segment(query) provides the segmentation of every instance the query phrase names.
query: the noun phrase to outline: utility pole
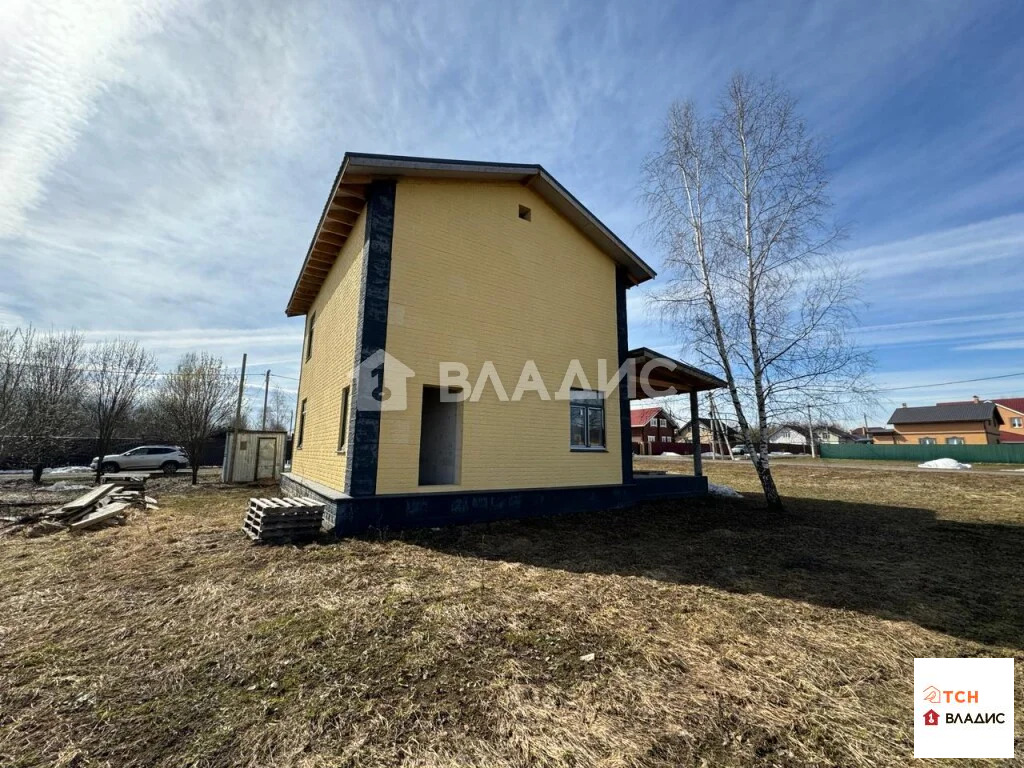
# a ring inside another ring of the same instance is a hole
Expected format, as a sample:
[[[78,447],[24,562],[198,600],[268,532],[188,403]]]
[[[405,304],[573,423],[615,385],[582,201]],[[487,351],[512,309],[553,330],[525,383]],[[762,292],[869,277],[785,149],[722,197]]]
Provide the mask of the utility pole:
[[[809,404],[807,406],[807,414],[811,455],[812,459],[816,457],[813,426],[811,415],[811,408]]]
[[[247,354],[243,352],[243,355],[234,423],[234,428],[232,432],[231,450],[229,456],[227,478],[227,482],[233,482],[233,471],[235,463],[235,456],[237,451],[238,433],[241,421],[241,409],[244,391],[245,375],[247,359]]]
[[[266,429],[267,408],[268,402],[269,387],[271,372],[268,368],[265,374],[265,386],[263,406],[261,427],[262,431]]]
[[[868,421],[866,413],[863,414],[864,422],[864,437],[869,443],[874,442],[870,438],[868,425]]]

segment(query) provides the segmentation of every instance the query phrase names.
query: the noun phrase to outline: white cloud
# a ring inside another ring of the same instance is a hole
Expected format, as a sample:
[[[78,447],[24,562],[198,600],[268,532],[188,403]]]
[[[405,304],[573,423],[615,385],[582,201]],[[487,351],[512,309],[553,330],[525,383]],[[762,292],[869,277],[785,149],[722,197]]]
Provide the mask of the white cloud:
[[[894,323],[861,326],[853,332],[860,345],[878,347],[932,344],[975,338],[993,337],[1014,332],[1024,318],[1024,310],[994,313],[975,313]],[[968,347],[957,347],[954,349],[964,349]]]
[[[1016,338],[1012,339],[1008,339],[977,343],[955,347],[956,350],[1009,350],[1024,349],[1024,338]],[[1024,367],[1024,362],[1021,366]]]
[[[8,1],[0,17],[0,112],[4,115],[0,127],[0,237],[20,233],[27,211],[42,203],[46,182],[58,164],[72,151],[94,113],[97,98],[110,82],[123,74],[122,63],[135,42],[159,29],[165,15],[173,11],[174,3],[157,0],[129,3],[122,0],[58,0],[54,2]]]

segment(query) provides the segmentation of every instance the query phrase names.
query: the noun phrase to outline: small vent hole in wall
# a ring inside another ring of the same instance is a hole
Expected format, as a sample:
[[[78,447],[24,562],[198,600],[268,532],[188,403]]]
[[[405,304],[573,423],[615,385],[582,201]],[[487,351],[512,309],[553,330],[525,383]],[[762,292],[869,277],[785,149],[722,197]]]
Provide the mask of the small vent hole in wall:
[[[531,219],[531,209],[522,205],[518,205],[518,212],[519,218],[523,220],[530,221]]]

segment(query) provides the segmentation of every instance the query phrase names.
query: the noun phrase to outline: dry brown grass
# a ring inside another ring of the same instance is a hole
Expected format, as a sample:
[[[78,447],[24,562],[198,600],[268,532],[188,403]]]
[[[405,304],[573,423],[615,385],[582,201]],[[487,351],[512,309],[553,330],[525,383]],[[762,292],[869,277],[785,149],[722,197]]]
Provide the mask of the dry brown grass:
[[[0,763],[15,766],[533,766],[900,765],[912,762],[912,665],[914,656],[1021,655],[1024,647],[1024,478],[850,472],[802,466],[779,469],[780,485],[792,500],[786,520],[768,520],[755,501],[663,504],[637,510],[543,521],[512,522],[284,548],[252,547],[238,529],[248,492],[210,488],[159,495],[162,509],[120,527],[78,537],[0,540]],[[757,481],[745,463],[711,464],[712,479],[754,492]],[[1017,708],[1017,734],[1024,734],[1024,708]]]

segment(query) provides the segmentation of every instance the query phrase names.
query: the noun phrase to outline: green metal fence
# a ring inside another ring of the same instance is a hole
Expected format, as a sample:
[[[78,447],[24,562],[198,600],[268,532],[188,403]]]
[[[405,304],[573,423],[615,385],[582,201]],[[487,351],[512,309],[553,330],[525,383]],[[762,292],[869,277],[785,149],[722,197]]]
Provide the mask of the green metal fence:
[[[950,458],[967,463],[1013,463],[1024,464],[1024,443],[1019,444],[975,445],[885,445],[851,444],[820,444],[821,458],[848,459],[902,460],[922,462],[940,458]]]

